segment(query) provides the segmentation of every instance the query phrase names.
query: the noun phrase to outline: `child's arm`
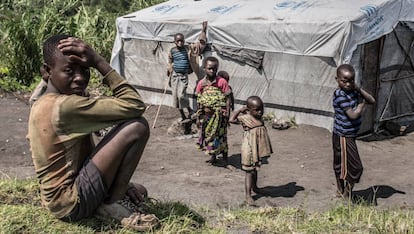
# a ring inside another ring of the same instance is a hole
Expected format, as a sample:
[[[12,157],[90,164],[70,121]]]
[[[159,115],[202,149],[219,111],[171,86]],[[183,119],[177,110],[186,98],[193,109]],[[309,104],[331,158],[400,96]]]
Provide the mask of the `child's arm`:
[[[240,115],[238,114],[244,113],[249,109],[246,107],[242,107],[244,108],[241,108],[235,111],[231,117],[229,121],[230,123],[235,124],[239,124],[239,122],[237,118]]]
[[[207,21],[203,21],[202,24],[202,33],[204,33],[205,34],[207,30]]]
[[[171,51],[170,49],[168,56],[168,64],[167,71],[167,75],[169,78],[172,73],[173,71],[173,58],[171,52]]]
[[[230,117],[231,110],[230,109],[231,104],[230,95],[227,95],[226,98],[226,116],[228,120]]]
[[[375,98],[366,91],[363,89],[357,86],[355,86],[355,90],[357,90],[368,104],[374,104],[375,102]]]
[[[355,90],[359,92],[363,99],[363,101],[357,105],[358,106],[354,109],[350,108],[345,111],[348,117],[353,120],[359,118],[361,115],[366,102],[369,104],[374,104],[375,102],[375,98],[363,89],[355,85],[354,88]]]
[[[352,120],[354,120],[360,117],[364,106],[365,104],[366,103],[362,102],[360,103],[359,103],[355,109],[351,108],[350,108],[345,111],[348,117]]]

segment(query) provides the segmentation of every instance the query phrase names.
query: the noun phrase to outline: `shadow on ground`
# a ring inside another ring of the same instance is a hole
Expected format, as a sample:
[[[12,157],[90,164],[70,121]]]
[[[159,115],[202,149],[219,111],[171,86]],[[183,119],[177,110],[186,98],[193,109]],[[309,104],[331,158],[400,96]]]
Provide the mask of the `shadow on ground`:
[[[407,194],[403,191],[397,190],[390,186],[386,185],[374,185],[364,190],[362,190],[354,191],[352,195],[352,202],[355,203],[361,203],[369,205],[374,205],[375,207],[378,203],[377,202],[377,198],[388,198],[397,193],[398,194]]]
[[[258,189],[260,194],[256,194],[252,199],[256,200],[262,197],[273,197],[271,198],[280,197],[294,197],[298,191],[302,191],[305,190],[304,187],[296,185],[296,182],[291,182],[284,185],[276,186],[266,186]]]

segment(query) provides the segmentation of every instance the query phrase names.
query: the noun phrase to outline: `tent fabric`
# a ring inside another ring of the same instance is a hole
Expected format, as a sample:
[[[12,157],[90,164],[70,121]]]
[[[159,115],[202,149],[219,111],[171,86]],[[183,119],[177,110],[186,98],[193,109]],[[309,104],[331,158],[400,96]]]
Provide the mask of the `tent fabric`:
[[[222,56],[231,58],[243,64],[247,64],[253,67],[258,69],[261,68],[264,55],[264,51],[259,51],[247,49],[238,48],[226,46],[214,45],[214,48],[217,53],[218,54]]]
[[[414,50],[414,34],[411,29],[407,29],[407,24],[404,23],[393,32],[386,37],[382,57],[386,57],[388,59],[382,61],[380,67],[380,74],[381,88],[379,91],[379,110],[377,118],[379,123],[390,120],[394,120],[398,118],[411,116],[411,119],[414,119]]]
[[[209,22],[208,39],[209,43],[261,51],[285,53],[299,55],[334,57],[337,63],[349,62],[357,45],[376,39],[390,32],[399,21],[414,21],[414,0],[350,0],[346,1],[332,0],[263,0],[259,2],[251,0],[229,0],[225,1],[211,0],[194,1],[190,0],[172,0],[167,2],[132,13],[118,18],[116,23],[118,31],[113,53],[113,59],[116,69],[115,57],[120,51],[121,38],[132,38],[167,42],[172,40],[172,36],[177,32],[183,32],[188,41],[195,41],[203,20]]]
[[[331,129],[333,112],[332,107],[332,94],[337,85],[334,78],[337,65],[344,62],[353,64],[356,70],[356,83],[363,84],[363,72],[364,44],[385,37],[379,77],[382,85],[378,92],[379,100],[372,115],[377,119],[389,119],[407,112],[407,106],[413,103],[410,98],[398,111],[391,101],[392,92],[397,100],[411,94],[412,78],[387,84],[385,80],[396,76],[400,63],[405,67],[397,77],[411,74],[412,68],[410,63],[413,51],[409,51],[414,19],[414,0],[263,0],[259,1],[247,0],[199,0],[172,0],[117,18],[116,24],[117,31],[110,64],[123,75],[139,90],[146,102],[153,104],[172,105],[171,93],[166,83],[167,52],[173,45],[173,35],[178,32],[183,33],[187,42],[196,42],[203,21],[208,21],[207,42],[211,50],[204,53],[203,57],[212,55],[218,57],[220,61],[219,70],[226,70],[230,75],[230,80],[236,100],[236,105],[242,105],[249,95],[258,95],[264,100],[267,112],[273,113],[278,117],[294,118],[297,123],[309,124]],[[393,38],[394,30],[400,23],[410,30],[397,38],[408,37],[399,41]],[[188,93],[195,108],[193,92],[197,79],[194,75],[190,75]],[[407,90],[403,96],[399,91],[403,85]],[[397,48],[405,48],[405,53],[400,49],[398,54],[392,54]],[[162,94],[166,87],[166,95]]]

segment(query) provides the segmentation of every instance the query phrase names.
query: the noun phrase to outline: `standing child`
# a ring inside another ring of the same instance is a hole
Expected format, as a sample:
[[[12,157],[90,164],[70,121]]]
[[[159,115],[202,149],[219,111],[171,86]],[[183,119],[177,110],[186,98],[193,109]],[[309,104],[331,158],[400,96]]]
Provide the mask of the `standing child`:
[[[262,119],[264,108],[262,100],[257,96],[252,96],[247,99],[247,106],[236,111],[233,115],[230,120],[231,123],[241,123],[244,131],[243,135],[241,155],[242,170],[246,171],[245,180],[245,197],[247,205],[254,205],[254,201],[252,197],[251,192],[259,193],[259,190],[257,186],[257,171],[260,167],[262,158],[265,157],[270,156],[273,152],[270,140],[263,119]]]
[[[222,70],[217,73],[218,76],[224,78],[227,82],[229,84],[229,81],[230,77],[228,73],[228,72]],[[230,110],[233,111],[234,109],[234,96],[233,91],[231,86],[229,85],[228,85],[231,91],[231,93],[229,97],[230,99]]]
[[[196,90],[198,111],[197,109],[197,114],[199,122],[199,131],[200,135],[197,144],[198,148],[202,150],[211,157],[207,162],[215,165],[217,155],[222,154],[225,165],[226,168],[232,169],[228,165],[227,127],[230,110],[230,101],[229,96],[231,93],[227,82],[224,78],[217,76],[217,72],[219,64],[218,59],[214,57],[207,57],[204,61],[204,68],[206,76],[197,83]]]
[[[187,98],[186,93],[188,85],[188,75],[195,70],[198,77],[200,73],[198,58],[203,51],[205,47],[207,22],[203,22],[203,26],[201,34],[197,43],[192,43],[189,47],[185,45],[184,35],[181,33],[174,34],[174,42],[176,46],[169,51],[167,76],[169,77],[173,96],[173,106],[178,108],[181,118],[181,122],[189,122],[193,113],[192,109],[190,108],[188,96]],[[185,115],[184,109],[187,109],[188,116]]]
[[[361,116],[365,103],[374,104],[376,100],[364,90],[356,85],[354,81],[355,77],[355,72],[353,67],[348,64],[342,64],[337,69],[337,73],[336,80],[338,84],[338,88],[334,92],[333,103],[333,107],[335,111],[332,139],[333,151],[333,167],[336,178],[337,186],[337,195],[345,197],[350,197],[355,183],[358,183],[363,172],[363,168],[356,144],[356,137],[361,125]]]

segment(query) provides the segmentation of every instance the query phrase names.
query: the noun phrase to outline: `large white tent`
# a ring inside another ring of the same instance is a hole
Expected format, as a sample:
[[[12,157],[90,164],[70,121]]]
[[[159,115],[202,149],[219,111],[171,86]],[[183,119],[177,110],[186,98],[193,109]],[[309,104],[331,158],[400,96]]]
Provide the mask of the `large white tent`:
[[[173,35],[178,32],[183,33],[188,43],[196,41],[203,21],[208,21],[207,42],[211,47],[203,56],[218,56],[220,63],[220,70],[226,70],[230,75],[230,81],[236,100],[236,104],[242,104],[249,95],[258,95],[264,100],[267,113],[272,113],[281,118],[295,118],[296,122],[318,126],[330,129],[332,125],[332,94],[337,85],[334,78],[336,67],[342,63],[351,63],[357,70],[357,82],[377,97],[378,103],[365,111],[365,119],[362,131],[376,131],[383,126],[385,121],[396,121],[407,125],[413,120],[414,108],[413,54],[414,0],[256,0],[198,0],[171,0],[118,18],[116,22],[117,34],[112,54],[111,65],[138,89],[147,103],[168,105],[172,103],[170,92],[163,99],[163,91],[165,86],[168,50],[173,46]],[[190,80],[189,95],[194,98],[192,92],[197,80],[196,76],[192,74]]]

